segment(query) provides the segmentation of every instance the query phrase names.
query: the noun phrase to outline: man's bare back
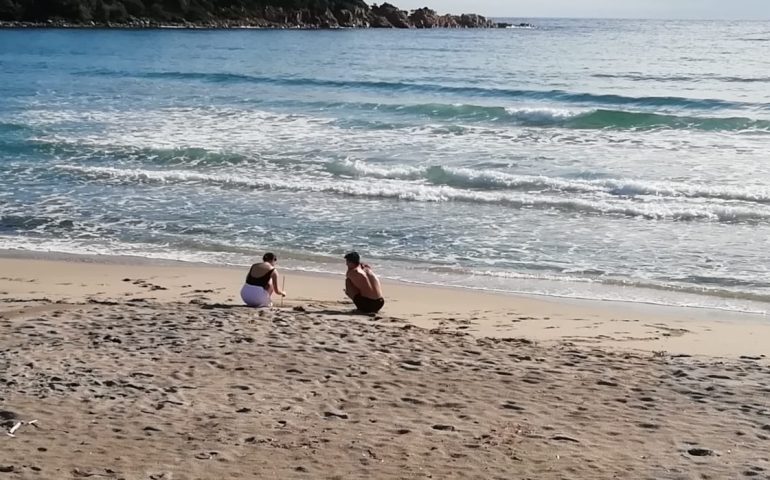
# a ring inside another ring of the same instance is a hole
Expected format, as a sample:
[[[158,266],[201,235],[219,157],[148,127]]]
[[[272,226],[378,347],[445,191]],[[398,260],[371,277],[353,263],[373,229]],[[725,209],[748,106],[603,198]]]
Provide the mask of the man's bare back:
[[[353,269],[349,269],[347,273],[347,278],[352,284],[352,293],[360,295],[367,298],[374,299],[382,298],[382,292],[381,285],[379,280],[373,271],[369,266],[360,265]]]
[[[360,311],[367,313],[375,313],[381,309],[384,304],[381,283],[371,267],[360,263],[360,257],[357,253],[353,252],[345,256],[348,268],[346,276],[345,292],[354,302]]]

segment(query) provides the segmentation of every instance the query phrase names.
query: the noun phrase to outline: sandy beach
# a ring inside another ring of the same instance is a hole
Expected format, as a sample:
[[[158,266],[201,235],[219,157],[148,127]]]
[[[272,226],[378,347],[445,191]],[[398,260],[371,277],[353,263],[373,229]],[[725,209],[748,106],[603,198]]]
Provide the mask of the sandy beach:
[[[0,260],[0,417],[4,432],[0,440],[0,478],[210,479],[217,478],[292,478],[701,479],[770,478],[770,363],[767,359],[770,325],[766,317],[698,309],[492,294],[463,289],[437,288],[385,282],[387,305],[379,316],[354,316],[342,293],[342,278],[286,271],[288,298],[272,309],[241,308],[238,293],[245,272],[238,268],[93,257],[45,257],[7,253]]]

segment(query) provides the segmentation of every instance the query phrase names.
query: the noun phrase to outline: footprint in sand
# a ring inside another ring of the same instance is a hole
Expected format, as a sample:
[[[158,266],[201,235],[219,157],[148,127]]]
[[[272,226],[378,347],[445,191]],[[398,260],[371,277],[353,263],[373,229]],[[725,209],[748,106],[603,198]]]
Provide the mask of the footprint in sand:
[[[323,411],[323,416],[328,419],[333,418],[337,418],[345,420],[349,418],[347,414],[341,411],[337,410],[329,410],[324,412]]]
[[[523,407],[519,406],[512,402],[509,401],[502,404],[501,407],[505,409],[517,411],[523,411],[524,409]]]
[[[456,430],[454,426],[450,425],[447,425],[437,424],[432,426],[432,429],[442,431],[454,431]]]
[[[709,449],[696,447],[697,448],[691,448],[687,450],[687,453],[692,456],[696,456],[700,457],[705,456],[710,456],[714,455],[714,451]]]

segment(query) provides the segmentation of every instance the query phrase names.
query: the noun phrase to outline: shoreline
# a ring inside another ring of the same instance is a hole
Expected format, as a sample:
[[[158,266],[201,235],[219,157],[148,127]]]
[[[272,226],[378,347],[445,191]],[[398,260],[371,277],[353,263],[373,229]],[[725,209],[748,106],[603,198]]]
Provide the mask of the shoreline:
[[[770,466],[767,455],[770,364],[765,354],[770,328],[745,331],[740,324],[701,321],[683,326],[654,312],[642,318],[623,308],[620,318],[598,308],[445,289],[415,288],[386,283],[386,308],[377,316],[352,315],[350,302],[341,301],[341,279],[287,273],[289,294],[300,292],[307,297],[290,297],[282,308],[256,309],[241,306],[232,300],[245,272],[234,268],[0,258],[0,431],[0,471],[10,479],[43,478],[169,479],[218,478],[364,478],[397,479],[536,478],[545,480],[638,478],[679,479],[684,471],[693,478],[763,478]],[[701,341],[722,347],[734,340],[731,358],[709,355]],[[630,335],[651,334],[664,338],[635,339],[647,347],[639,349],[617,332],[621,329]],[[659,350],[666,337],[690,353]]]
[[[680,305],[642,301],[581,297],[543,293],[532,293],[490,288],[479,288],[401,279],[382,277],[383,283],[409,287],[453,291],[474,292],[485,295],[530,299],[551,300],[573,305],[592,304],[604,305],[614,309],[644,309],[648,308],[665,310],[676,313],[690,310],[703,311],[705,317],[716,317],[738,321],[750,321],[765,322],[769,314],[750,311],[740,311],[723,308],[695,305]],[[4,249],[0,248],[0,259],[23,259],[47,261],[131,266],[142,265],[164,267],[229,269],[240,272],[247,268],[247,264],[210,263],[201,261],[183,260],[135,255],[83,254],[75,253]],[[328,280],[342,278],[343,272],[336,273],[291,267],[281,267],[282,271],[298,275]],[[645,289],[645,287],[628,287],[633,288]]]
[[[419,288],[456,290],[477,292],[484,294],[537,299],[552,299],[557,301],[582,303],[587,302],[613,306],[617,308],[652,308],[677,311],[681,309],[688,310],[702,310],[704,316],[715,318],[736,318],[740,321],[770,321],[770,310],[751,310],[725,306],[668,303],[664,301],[654,301],[643,299],[631,299],[572,295],[534,291],[526,291],[493,287],[486,288],[456,285],[449,283],[436,283],[426,280],[414,280],[385,276],[380,272],[381,278],[390,283]],[[136,264],[244,269],[249,263],[232,263],[212,261],[178,259],[159,257],[149,257],[138,254],[76,253],[8,248],[0,248],[0,258],[11,258],[132,265]],[[648,292],[658,291],[668,294],[707,298],[720,298],[770,306],[770,303],[737,296],[727,296],[696,292],[661,289],[651,286],[625,285],[598,282],[590,285],[596,286],[599,291],[626,289]],[[323,271],[294,266],[283,269],[297,274],[327,278],[338,278],[342,273]],[[556,279],[536,278],[529,281],[561,283]],[[298,260],[283,252],[276,252],[282,258],[289,258],[291,262]],[[581,285],[585,283],[576,280],[574,284]],[[324,257],[328,261],[334,257]]]
[[[386,306],[382,314],[401,319],[424,329],[467,333],[479,338],[506,338],[514,336],[548,344],[568,342],[624,351],[666,352],[676,354],[734,357],[762,355],[770,341],[770,325],[765,316],[708,309],[666,306],[627,302],[578,299],[492,292],[461,287],[422,285],[384,279]],[[0,280],[0,300],[17,308],[29,300],[44,299],[30,304],[124,302],[140,299],[162,304],[196,301],[202,304],[241,305],[238,293],[242,283],[243,267],[130,257],[113,257],[14,251],[0,251],[0,270],[7,272]],[[342,275],[284,269],[278,265],[287,280],[285,307],[343,311],[352,307],[342,293]]]

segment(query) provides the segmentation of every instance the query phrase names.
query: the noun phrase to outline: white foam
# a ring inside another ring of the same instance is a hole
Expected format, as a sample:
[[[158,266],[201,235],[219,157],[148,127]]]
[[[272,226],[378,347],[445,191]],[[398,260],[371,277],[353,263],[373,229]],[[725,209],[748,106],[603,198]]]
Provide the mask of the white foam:
[[[688,183],[609,178],[596,180],[568,179],[538,175],[520,175],[491,170],[483,170],[455,167],[433,167],[387,166],[374,165],[358,160],[346,160],[328,164],[327,169],[333,173],[343,174],[355,177],[364,177],[411,180],[425,179],[430,180],[435,178],[437,182],[450,182],[451,185],[462,188],[524,188],[532,190],[555,190],[565,192],[588,193],[603,193],[618,196],[639,196],[707,198],[765,203],[770,203],[770,185],[709,185]]]
[[[104,150],[105,154],[118,149],[176,149],[197,148],[220,154],[235,153],[249,158],[302,159],[318,162],[348,157],[353,161],[367,161],[357,167],[365,177],[367,168],[373,176],[379,159],[402,160],[402,165],[385,165],[401,178],[412,179],[415,171],[397,172],[401,168],[424,169],[431,165],[450,167],[463,163],[517,163],[524,174],[551,168],[550,179],[563,168],[579,168],[588,171],[611,171],[615,179],[627,187],[670,192],[673,196],[700,188],[714,189],[716,198],[728,198],[747,183],[748,198],[769,198],[762,173],[746,180],[746,172],[763,161],[767,147],[767,139],[748,135],[722,135],[712,132],[649,132],[633,134],[636,139],[643,137],[644,149],[630,139],[627,132],[597,130],[574,132],[557,129],[527,129],[515,125],[461,126],[456,124],[416,125],[380,130],[347,127],[330,117],[335,111],[299,115],[230,107],[169,108],[123,111],[108,110],[83,112],[63,106],[43,105],[20,114],[26,124],[42,126],[36,141],[71,147],[66,159],[73,159],[88,147]],[[671,184],[635,185],[624,178],[646,182],[645,177],[660,180],[654,172],[664,172],[681,177],[692,177],[697,186]],[[581,113],[577,111],[524,106],[508,108],[526,115],[567,116]],[[575,180],[575,188],[595,189],[598,185]],[[519,180],[498,176],[502,183]],[[141,155],[136,155],[133,163],[142,163]],[[704,154],[711,168],[704,168]],[[615,186],[597,184],[607,190]],[[742,156],[735,158],[739,148]],[[387,178],[386,172],[377,175]]]
[[[329,172],[336,174],[345,175],[353,177],[367,177],[385,179],[393,179],[418,180],[423,178],[427,169],[425,167],[393,166],[373,165],[360,160],[352,160],[348,158],[341,161],[327,163],[326,167]]]
[[[362,197],[385,198],[425,202],[443,202],[452,201],[499,204],[517,208],[557,209],[570,212],[617,215],[652,219],[699,220],[733,222],[770,220],[770,205],[756,205],[751,207],[707,204],[709,203],[673,204],[661,202],[639,202],[610,197],[592,199],[512,192],[486,191],[473,191],[441,185],[437,186],[391,180],[383,180],[378,182],[332,179],[298,175],[284,178],[274,178],[241,172],[229,174],[221,173],[204,173],[180,170],[121,169],[112,167],[89,167],[77,165],[57,165],[60,170],[78,173],[94,179],[118,179],[130,182],[179,183],[198,183],[260,189],[276,189],[296,191],[327,193]]]
[[[544,123],[549,124],[555,122],[566,120],[595,111],[586,109],[582,110],[553,108],[541,108],[529,107],[525,108],[515,107],[505,107],[506,113],[515,119],[529,123]]]

